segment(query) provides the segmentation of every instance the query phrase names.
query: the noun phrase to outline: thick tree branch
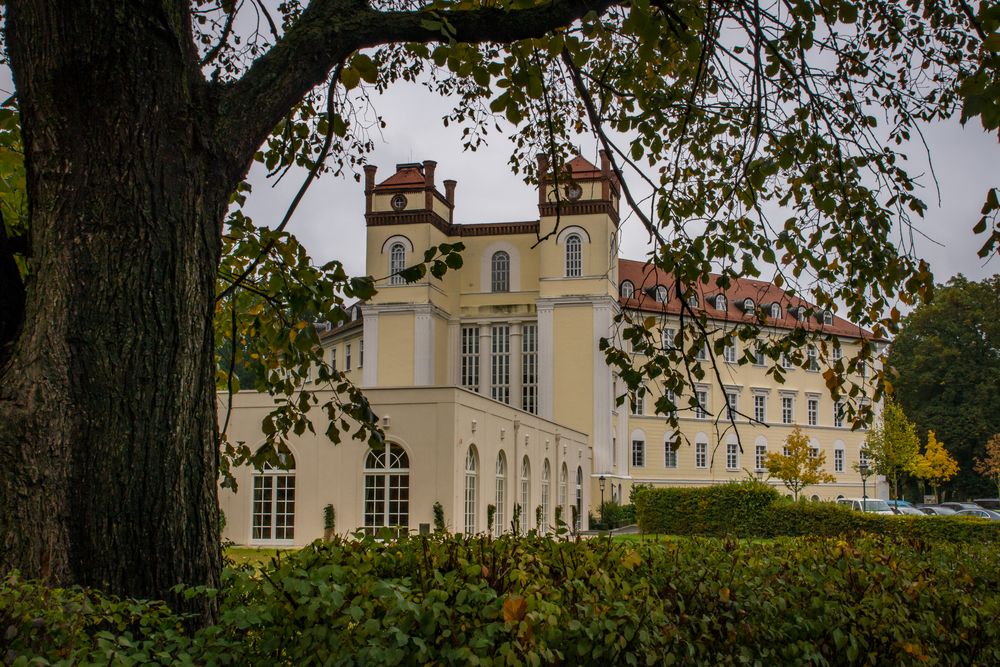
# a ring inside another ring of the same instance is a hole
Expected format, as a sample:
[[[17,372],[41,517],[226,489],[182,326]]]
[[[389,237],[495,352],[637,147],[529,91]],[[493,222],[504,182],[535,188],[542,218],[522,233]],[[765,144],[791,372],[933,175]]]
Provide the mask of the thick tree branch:
[[[447,40],[446,34],[432,25],[447,25],[453,41],[465,43],[500,42],[506,43],[541,36],[555,29],[566,26],[591,12],[602,13],[622,0],[556,0],[537,7],[514,11],[488,8],[460,11],[379,12],[362,0],[314,0],[299,19],[265,55],[260,58],[240,80],[228,86],[221,94],[217,145],[228,153],[232,167],[243,169],[278,121],[311,89],[323,81],[333,66],[357,50],[388,44],[406,42],[423,43]]]

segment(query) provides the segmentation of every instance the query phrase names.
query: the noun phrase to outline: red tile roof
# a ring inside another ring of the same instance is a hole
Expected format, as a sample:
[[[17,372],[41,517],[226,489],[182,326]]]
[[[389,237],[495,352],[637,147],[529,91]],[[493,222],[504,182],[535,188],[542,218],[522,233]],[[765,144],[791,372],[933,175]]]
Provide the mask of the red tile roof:
[[[586,178],[597,177],[602,174],[601,170],[596,166],[581,156],[577,156],[565,164],[571,171],[574,178]]]
[[[709,284],[698,283],[694,288],[698,296],[699,307],[695,311],[705,311],[708,317],[718,320],[741,321],[756,321],[756,315],[745,313],[741,306],[747,297],[753,300],[756,312],[776,302],[781,305],[781,317],[776,319],[767,318],[766,325],[780,328],[791,329],[802,326],[811,331],[855,338],[872,338],[873,334],[859,326],[834,315],[831,325],[823,325],[820,318],[822,311],[814,305],[798,297],[786,294],[784,290],[769,282],[743,278],[734,280],[727,289],[723,290],[718,286],[719,275],[711,274]],[[619,285],[627,279],[634,285],[634,297],[618,299],[623,307],[643,311],[679,315],[681,306],[673,276],[641,261],[619,259]],[[814,313],[801,323],[789,309],[803,307],[814,308]],[[667,288],[668,298],[667,303],[656,302],[653,292],[658,284]],[[715,309],[715,297],[721,293],[726,297],[726,309],[722,311]]]
[[[377,189],[392,187],[423,186],[425,183],[425,178],[421,168],[414,166],[403,166],[391,176],[374,187]]]

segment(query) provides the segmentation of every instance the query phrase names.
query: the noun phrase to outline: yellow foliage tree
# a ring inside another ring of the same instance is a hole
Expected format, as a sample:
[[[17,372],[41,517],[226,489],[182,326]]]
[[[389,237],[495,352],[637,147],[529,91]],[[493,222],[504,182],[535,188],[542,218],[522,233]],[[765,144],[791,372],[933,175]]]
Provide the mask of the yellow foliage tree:
[[[986,445],[986,459],[981,459],[976,456],[974,470],[980,474],[988,478],[996,484],[998,496],[1000,496],[1000,434],[996,434],[990,438]]]
[[[934,431],[929,431],[924,453],[918,453],[913,459],[909,470],[914,476],[924,480],[929,484],[934,494],[936,502],[939,502],[938,487],[951,479],[958,473],[959,468],[956,461],[941,442],[937,440]]]
[[[821,451],[813,452],[809,445],[808,438],[797,425],[793,432],[787,437],[784,448],[784,453],[773,452],[768,454],[765,460],[765,465],[770,475],[781,480],[797,501],[799,493],[805,486],[836,481],[835,477],[823,469],[825,462],[825,454]]]

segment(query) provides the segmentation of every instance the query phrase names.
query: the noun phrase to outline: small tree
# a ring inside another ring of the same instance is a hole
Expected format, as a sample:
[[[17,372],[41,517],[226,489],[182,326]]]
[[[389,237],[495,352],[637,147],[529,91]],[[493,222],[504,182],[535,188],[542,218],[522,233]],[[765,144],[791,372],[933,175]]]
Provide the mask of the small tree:
[[[911,474],[926,481],[930,486],[935,497],[935,501],[939,503],[938,489],[939,485],[952,479],[958,472],[959,468],[954,458],[936,438],[934,430],[928,432],[927,443],[923,454],[918,453],[914,458],[909,469]]]
[[[974,470],[978,473],[989,479],[996,485],[998,497],[1000,494],[1000,434],[995,434],[990,438],[985,447],[986,452],[986,456],[983,460],[976,456]]]
[[[885,477],[890,481],[891,498],[899,498],[898,487],[900,473],[911,469],[914,459],[919,453],[920,445],[914,424],[908,419],[900,406],[893,401],[887,400],[880,418],[869,434],[865,445],[874,472]]]
[[[433,512],[434,531],[442,534],[446,530],[444,510],[442,505],[439,501],[435,501],[432,508]]]
[[[783,453],[772,452],[765,458],[765,465],[770,475],[781,480],[797,501],[799,493],[805,486],[836,481],[835,477],[823,469],[825,462],[825,452],[814,453],[809,446],[808,438],[797,425],[786,440]]]

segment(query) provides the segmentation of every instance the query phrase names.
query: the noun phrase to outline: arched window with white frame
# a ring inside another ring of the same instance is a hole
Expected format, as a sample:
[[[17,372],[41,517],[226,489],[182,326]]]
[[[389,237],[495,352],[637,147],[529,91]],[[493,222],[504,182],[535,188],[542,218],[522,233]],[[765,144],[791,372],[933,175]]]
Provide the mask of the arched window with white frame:
[[[294,540],[295,509],[295,459],[289,452],[279,454],[280,468],[268,463],[253,475],[252,514],[252,541],[263,542],[287,544]]]
[[[540,527],[541,532],[546,532],[549,521],[550,497],[550,483],[551,471],[549,461],[546,457],[543,462],[541,485],[541,496],[542,524]]]
[[[560,474],[559,487],[559,496],[558,503],[564,513],[568,508],[568,468],[565,462],[563,462]],[[564,515],[562,520],[566,521],[567,517]]]
[[[579,234],[574,233],[567,236],[565,240],[565,277],[580,277],[582,274],[582,241]]]
[[[492,255],[491,262],[491,292],[510,292],[510,270],[511,266],[510,255],[504,251],[497,251]]]
[[[576,517],[574,529],[578,531],[581,527],[582,523],[583,495],[583,474],[582,467],[578,467],[576,478],[575,499],[576,513]]]
[[[397,444],[386,441],[384,445],[370,450],[365,458],[364,471],[364,530],[371,535],[383,528],[389,528],[404,532],[409,528],[409,465],[408,456],[403,448]]]
[[[743,309],[746,314],[752,315],[755,311],[755,305],[753,299],[749,298],[745,298],[743,302]]]
[[[634,286],[632,282],[628,280],[623,280],[620,286],[620,297],[625,299],[629,299],[633,298],[634,294]]]
[[[715,309],[721,311],[727,311],[727,306],[726,298],[723,294],[718,294],[715,298]]]
[[[665,304],[668,300],[668,293],[667,288],[663,285],[656,285],[654,292],[654,298],[657,303]]]
[[[470,445],[467,454],[465,461],[465,473],[464,477],[465,483],[464,504],[465,532],[468,536],[476,533],[477,497],[478,455],[474,445]]]
[[[527,533],[530,524],[528,516],[532,513],[530,501],[530,464],[529,459],[526,455],[522,460],[520,482],[521,487],[520,500],[521,509],[520,516],[520,529],[522,533]]]
[[[829,310],[824,310],[822,314],[822,321],[823,325],[828,326],[833,324],[833,313]]]
[[[505,453],[501,450],[497,457],[495,473],[496,477],[495,482],[495,527],[498,534],[504,531],[506,520],[505,509],[506,505],[507,471],[507,463]]]
[[[782,311],[780,303],[775,302],[770,305],[770,318],[773,320],[782,318]]]
[[[401,273],[405,268],[406,248],[402,242],[395,242],[390,246],[389,253],[389,263],[390,285],[400,285],[406,282]]]

